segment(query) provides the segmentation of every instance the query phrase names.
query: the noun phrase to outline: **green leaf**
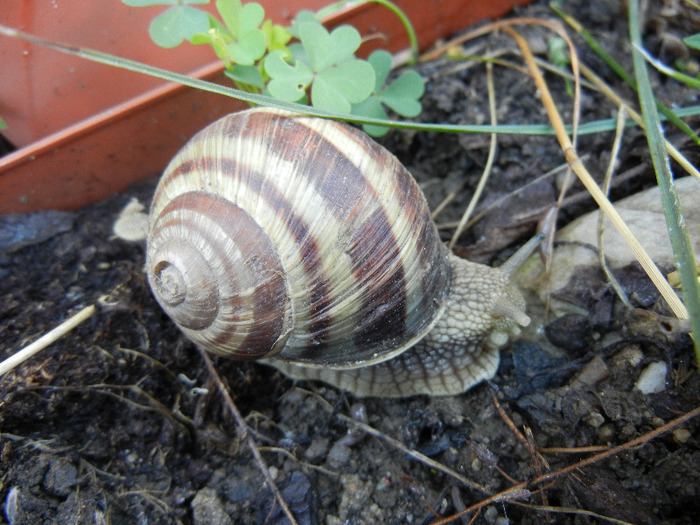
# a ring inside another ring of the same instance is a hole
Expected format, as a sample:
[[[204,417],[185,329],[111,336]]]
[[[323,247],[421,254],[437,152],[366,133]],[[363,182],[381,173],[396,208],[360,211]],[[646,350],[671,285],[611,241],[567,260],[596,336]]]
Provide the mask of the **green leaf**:
[[[247,32],[257,29],[263,21],[265,14],[264,8],[259,4],[253,2],[243,5],[240,0],[217,0],[216,5],[224,23],[228,28],[234,40],[245,40]]]
[[[352,103],[358,103],[366,99],[372,92],[375,82],[374,70],[368,62],[356,59],[318,73],[312,84],[311,93],[311,100],[314,107],[331,111],[346,113],[350,112]]]
[[[299,25],[300,39],[306,50],[313,70],[319,72],[351,58],[361,43],[361,36],[355,28],[346,25],[338,27],[330,33],[317,21],[312,22],[304,22]]]
[[[217,0],[216,4],[230,37],[226,45],[226,50],[230,61],[244,65],[252,65],[264,55],[267,46],[265,34],[258,28],[262,22],[265,15],[264,8],[258,3],[248,3],[243,5],[240,0]]]
[[[207,32],[210,26],[209,21],[209,15],[205,12],[195,8],[184,5],[178,5],[170,8],[153,19],[150,25],[149,32],[152,39],[159,47],[172,48],[181,44],[183,40],[190,40],[195,34]]]
[[[570,62],[568,45],[562,37],[556,36],[548,39],[547,43],[549,59],[555,65],[560,68],[564,68],[569,65]]]
[[[422,110],[422,107],[419,101],[424,92],[424,83],[422,77],[415,71],[409,71],[402,74],[388,86],[379,93],[379,99],[394,111],[402,116],[411,118],[419,115]]]
[[[684,38],[683,40],[686,45],[694,49],[699,50],[700,50],[700,33],[693,35]]]
[[[256,66],[249,65],[247,66],[235,64],[230,70],[228,69],[224,71],[225,75],[232,79],[238,84],[243,84],[255,87],[259,90],[263,90],[265,86],[260,71]]]
[[[252,65],[265,54],[266,48],[266,40],[264,34],[259,30],[254,30],[243,34],[238,42],[233,42],[226,45],[231,61],[244,65]]]
[[[5,121],[0,117],[0,130],[8,128],[7,127],[7,125]]]
[[[384,50],[377,50],[370,54],[367,60],[374,67],[376,79],[374,92],[379,93],[384,85],[391,69],[392,61],[392,57],[390,53]]]
[[[307,10],[300,10],[297,14],[292,25],[288,28],[292,36],[300,40],[299,25],[305,22],[318,22],[313,11]]]
[[[264,61],[264,67],[265,71],[271,78],[267,86],[270,93],[273,97],[288,101],[296,101],[303,97],[307,88],[313,79],[313,73],[307,65],[301,62],[297,62],[293,65],[285,61],[285,52],[277,50],[268,54]]]

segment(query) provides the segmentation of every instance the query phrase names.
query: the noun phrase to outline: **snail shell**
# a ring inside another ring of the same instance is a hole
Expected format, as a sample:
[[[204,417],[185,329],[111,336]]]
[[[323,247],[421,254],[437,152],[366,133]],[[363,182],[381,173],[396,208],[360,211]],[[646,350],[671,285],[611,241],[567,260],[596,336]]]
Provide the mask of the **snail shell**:
[[[239,359],[263,359],[294,377],[318,378],[361,395],[452,394],[494,374],[500,348],[519,324],[527,324],[522,297],[509,283],[507,272],[464,261],[451,254],[440,241],[425,199],[412,177],[390,153],[361,132],[344,124],[260,107],[226,116],[195,135],[170,163],[157,188],[151,208],[146,268],[148,279],[157,301],[190,339],[205,350]]]

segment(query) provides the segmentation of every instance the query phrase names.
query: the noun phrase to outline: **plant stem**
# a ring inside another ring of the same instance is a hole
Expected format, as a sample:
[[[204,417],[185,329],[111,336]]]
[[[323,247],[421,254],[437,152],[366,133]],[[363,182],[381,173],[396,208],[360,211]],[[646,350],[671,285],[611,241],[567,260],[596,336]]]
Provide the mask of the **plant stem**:
[[[663,135],[652,90],[645,59],[642,51],[643,47],[639,22],[639,0],[630,0],[628,5],[629,29],[635,75],[650,152],[658,183],[670,238],[677,265],[683,292],[683,298],[689,313],[694,342],[697,363],[700,368],[700,294],[695,263],[678,196],[673,183],[673,176],[664,145]]]

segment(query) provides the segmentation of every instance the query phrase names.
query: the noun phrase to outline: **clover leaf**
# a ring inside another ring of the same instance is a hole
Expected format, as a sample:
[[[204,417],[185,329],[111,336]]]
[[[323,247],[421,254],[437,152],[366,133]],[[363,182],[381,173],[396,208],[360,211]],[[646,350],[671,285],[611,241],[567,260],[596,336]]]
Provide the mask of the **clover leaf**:
[[[346,113],[351,110],[351,104],[359,102],[367,98],[372,91],[375,81],[374,69],[365,61],[354,58],[354,54],[361,42],[361,35],[352,26],[340,26],[329,33],[315,18],[296,23],[295,29],[298,33],[302,48],[290,46],[294,62],[299,69],[297,73],[304,72],[304,80],[311,83],[310,101],[314,107],[331,111]],[[272,79],[269,86],[271,94],[275,95],[272,86],[274,80],[282,80],[279,76],[281,69],[268,70],[266,60],[265,69]],[[303,84],[298,83],[297,94]],[[300,82],[299,74],[293,79]],[[309,69],[313,78],[308,79]],[[309,87],[307,82],[303,88]]]
[[[264,55],[267,45],[265,34],[259,27],[263,21],[265,14],[264,9],[260,4],[253,2],[243,5],[240,0],[217,0],[216,5],[228,32],[229,40],[226,45],[230,61],[243,65],[252,65]]]
[[[204,12],[188,5],[201,5],[209,3],[209,0],[121,0],[126,5],[134,7],[152,6],[156,5],[173,6],[152,20],[149,30],[152,40],[158,45],[165,48],[177,47],[184,40],[188,40],[196,33],[204,32],[209,29],[209,16]]]
[[[267,86],[270,93],[273,97],[283,100],[293,102],[300,100],[305,94],[306,88],[311,84],[313,77],[313,72],[309,66],[303,62],[297,60],[293,65],[285,60],[286,52],[279,50],[275,50],[268,54],[264,62],[264,69],[271,79]]]
[[[699,33],[684,38],[683,41],[686,45],[694,49],[699,50],[700,50],[700,33]]]
[[[195,35],[199,33],[206,32],[210,28],[209,15],[205,12],[187,5],[177,5],[168,9],[154,18],[151,22],[149,29],[149,33],[153,41],[162,48],[172,48],[178,46],[185,40],[189,40]]]
[[[419,101],[424,92],[424,85],[421,77],[416,71],[409,71],[402,74],[387,86],[384,85],[391,69],[392,61],[391,55],[387,51],[379,50],[374,52],[368,57],[368,61],[375,70],[376,80],[373,93],[365,100],[352,105],[352,113],[357,115],[381,119],[388,119],[384,104],[397,113],[405,117],[414,117],[421,113],[422,107]],[[388,132],[389,127],[365,124],[363,128],[367,133],[373,136],[383,136]]]

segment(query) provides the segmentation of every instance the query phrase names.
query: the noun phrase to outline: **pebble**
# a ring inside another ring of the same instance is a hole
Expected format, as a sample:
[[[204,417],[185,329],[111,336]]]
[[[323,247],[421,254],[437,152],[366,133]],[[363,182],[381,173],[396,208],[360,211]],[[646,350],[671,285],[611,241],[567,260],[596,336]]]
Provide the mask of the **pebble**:
[[[688,429],[680,428],[673,431],[672,435],[674,440],[678,443],[685,443],[691,438],[691,433]]]
[[[66,497],[71,491],[74,486],[78,484],[76,467],[72,463],[68,463],[61,461],[51,461],[49,468],[44,477],[43,482],[43,487],[50,493],[59,497]]]
[[[328,466],[334,469],[340,468],[348,463],[350,459],[351,453],[351,449],[347,446],[337,441],[331,448],[328,454],[327,459]]]
[[[329,448],[329,439],[324,437],[315,437],[305,451],[304,456],[307,461],[314,462],[321,460],[326,454]]]
[[[282,496],[299,525],[318,525],[317,514],[317,497],[309,478],[301,472],[295,471],[279,488]],[[256,511],[258,523],[263,524],[272,523],[280,525],[288,525],[289,521],[269,491],[262,491],[257,499],[258,504],[262,503]]]
[[[658,361],[650,364],[642,371],[635,385],[636,388],[645,394],[659,393],[665,390],[667,367],[666,363],[662,361]]]
[[[191,503],[193,522],[196,525],[207,525],[211,524],[226,525],[233,525],[233,522],[226,512],[215,490],[210,488],[203,488],[197,492]]]

